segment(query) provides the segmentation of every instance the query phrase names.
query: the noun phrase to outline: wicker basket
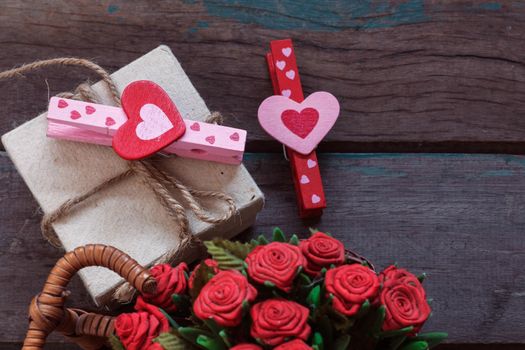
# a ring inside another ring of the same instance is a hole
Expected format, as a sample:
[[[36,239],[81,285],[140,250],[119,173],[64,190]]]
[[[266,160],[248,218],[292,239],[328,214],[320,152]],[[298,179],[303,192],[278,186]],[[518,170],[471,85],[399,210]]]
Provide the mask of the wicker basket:
[[[69,294],[66,288],[72,277],[83,267],[98,266],[105,267],[119,274],[141,293],[154,293],[156,288],[156,281],[147,270],[126,254],[113,247],[102,245],[86,245],[66,254],[56,264],[49,275],[42,291],[32,300],[29,310],[29,327],[22,350],[32,350],[43,349],[47,337],[52,331],[57,331],[84,349],[89,350],[104,348],[108,337],[114,332],[114,317],[86,312],[82,310],[65,307],[65,302]]]

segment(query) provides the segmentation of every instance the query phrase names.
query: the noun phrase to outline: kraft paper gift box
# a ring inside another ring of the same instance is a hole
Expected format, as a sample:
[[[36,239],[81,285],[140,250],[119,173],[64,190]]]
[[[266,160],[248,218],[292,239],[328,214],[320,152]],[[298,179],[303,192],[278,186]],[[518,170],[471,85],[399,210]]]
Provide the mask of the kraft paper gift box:
[[[150,265],[163,255],[177,248],[180,242],[177,236],[178,224],[163,207],[152,191],[138,176],[132,175],[88,199],[71,213],[55,222],[53,227],[64,249],[68,251],[82,245],[95,243],[115,246],[127,253],[143,265]],[[60,141],[46,137],[47,115],[43,114],[4,135],[2,141],[10,157],[45,213],[52,212],[67,200],[82,193],[127,170],[127,163],[116,155],[112,148],[68,141]],[[228,165],[198,160],[179,158],[162,159],[162,168],[193,189],[218,191],[228,194],[234,199],[238,212],[227,221],[216,225],[201,221],[187,208],[187,212],[191,233],[202,239],[217,237],[230,238],[252,225],[263,204],[263,195],[243,165]],[[204,121],[210,112],[202,99],[191,83],[177,60],[168,47],[161,46],[114,73],[112,77],[120,91],[129,83],[136,80],[150,80],[161,86],[170,96],[177,106],[183,118]],[[121,282],[120,276],[102,268],[94,267],[81,270],[80,275],[88,291],[98,305],[107,304],[111,299],[112,293]],[[92,87],[101,97],[104,104],[113,105],[109,92],[102,81]],[[225,209],[223,205],[208,200],[204,206],[210,209],[210,214],[219,214]],[[184,200],[174,191],[173,195],[185,204]]]

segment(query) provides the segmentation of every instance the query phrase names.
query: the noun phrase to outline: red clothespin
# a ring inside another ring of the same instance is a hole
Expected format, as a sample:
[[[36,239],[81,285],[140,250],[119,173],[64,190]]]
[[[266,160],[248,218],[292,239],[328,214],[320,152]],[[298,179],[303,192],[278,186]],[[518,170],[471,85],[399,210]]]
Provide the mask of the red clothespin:
[[[176,106],[162,88],[150,81],[137,81],[128,85],[122,95],[122,108],[56,97],[51,98],[47,115],[48,125],[47,135],[53,138],[112,146],[121,157],[131,160],[144,158],[159,151],[184,157],[212,161],[229,164],[238,164],[242,161],[247,133],[244,130],[182,118]]]
[[[303,93],[294,51],[291,39],[271,41],[270,52],[266,56],[275,96],[270,97],[261,104],[258,115],[261,125],[267,132],[286,146],[285,151],[290,161],[293,179],[299,207],[299,213],[302,218],[320,216],[326,205],[326,201],[316,154],[314,149],[334,124],[339,114],[339,104],[334,96],[326,92],[317,92],[311,95],[305,100]]]

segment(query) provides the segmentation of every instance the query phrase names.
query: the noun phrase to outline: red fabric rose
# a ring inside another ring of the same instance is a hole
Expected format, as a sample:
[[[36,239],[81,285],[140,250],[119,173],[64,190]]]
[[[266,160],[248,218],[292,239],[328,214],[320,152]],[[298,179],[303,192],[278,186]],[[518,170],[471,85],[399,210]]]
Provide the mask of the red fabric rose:
[[[394,284],[403,283],[411,283],[414,285],[419,285],[423,288],[417,277],[408,271],[404,269],[400,269],[393,265],[391,265],[379,274],[380,283],[387,287]]]
[[[157,306],[168,312],[176,312],[176,306],[173,302],[172,297],[173,294],[185,294],[187,287],[187,283],[185,274],[188,270],[186,263],[181,263],[176,267],[172,267],[168,264],[162,264],[156,265],[150,269],[150,273],[155,279],[157,283],[157,288],[155,294],[141,296],[146,302]]]
[[[383,326],[383,330],[388,331],[413,326],[414,328],[413,335],[419,331],[430,315],[431,309],[426,299],[426,294],[424,289],[417,277],[406,270],[391,266],[381,273],[380,277],[383,282],[383,289],[380,294],[379,302],[386,307],[385,319]]]
[[[278,288],[286,292],[291,290],[292,284],[297,272],[298,268],[306,265],[306,260],[302,254],[300,248],[290,244],[278,242],[273,242],[269,244],[258,246],[249,253],[246,259],[248,266],[248,275],[255,281],[262,284],[266,281],[273,283]]]
[[[242,305],[244,301],[252,302],[257,297],[257,291],[240,272],[233,270],[220,271],[217,275],[216,275],[203,287],[195,301],[193,307],[195,315],[203,320],[211,318],[219,325],[226,327],[234,327],[240,324],[242,317]]]
[[[375,297],[379,289],[380,285],[379,279],[375,273],[369,268],[359,264],[351,264],[338,267],[327,271],[325,281],[326,290],[328,295],[333,295],[332,304],[335,310],[347,316],[353,316],[358,312],[361,306],[367,299],[371,299]]]
[[[311,350],[312,348],[301,340],[297,339],[294,340],[286,343],[281,344],[281,345],[274,348],[274,350]]]
[[[212,259],[208,259],[204,260],[204,262],[207,266],[212,267],[215,274],[219,273],[218,262]],[[197,264],[194,269],[192,274],[190,275],[188,283],[190,289],[193,289],[195,277],[195,273],[201,265],[199,262],[198,266]]]
[[[309,314],[309,310],[305,307],[295,302],[282,299],[269,299],[253,306],[250,312],[252,320],[251,333],[252,337],[258,339],[266,345],[275,346],[281,344],[288,338],[297,338],[305,340],[309,337],[311,329],[307,322]]]
[[[321,232],[317,232],[307,239],[301,241],[299,247],[300,245],[301,250],[307,261],[305,268],[305,271],[312,276],[317,276],[324,267],[328,268],[332,265],[339,266],[345,262],[345,247],[341,242]]]
[[[122,314],[116,318],[114,325],[116,334],[126,349],[127,350],[163,350],[162,346],[151,341],[161,333],[168,331],[167,321],[163,315],[161,320],[156,315],[143,311],[139,311],[141,312]]]
[[[261,350],[263,349],[259,346],[254,344],[244,343],[245,344],[240,344],[232,347],[230,350]]]
[[[160,322],[160,326],[161,332],[165,332],[169,330],[170,326],[169,327],[169,322],[164,313],[156,306],[148,303],[144,301],[144,299],[139,296],[136,302],[134,307],[136,311],[143,311],[148,313],[156,317],[156,319]]]

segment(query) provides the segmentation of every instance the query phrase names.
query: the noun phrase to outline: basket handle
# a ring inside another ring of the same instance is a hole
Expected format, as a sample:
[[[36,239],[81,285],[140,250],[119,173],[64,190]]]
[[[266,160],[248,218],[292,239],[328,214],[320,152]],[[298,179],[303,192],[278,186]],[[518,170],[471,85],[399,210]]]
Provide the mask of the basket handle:
[[[66,288],[72,277],[83,267],[98,266],[105,267],[117,273],[141,293],[154,294],[156,287],[156,282],[147,269],[143,267],[122,251],[110,246],[96,244],[79,247],[68,253],[58,261],[50,273],[42,291],[32,300],[29,310],[29,327],[22,350],[42,350],[47,337],[52,332],[56,330],[72,340],[86,350],[99,349],[104,343],[106,337],[113,333],[113,317],[89,313],[76,309],[65,308],[64,304],[69,294]]]

